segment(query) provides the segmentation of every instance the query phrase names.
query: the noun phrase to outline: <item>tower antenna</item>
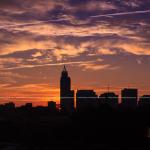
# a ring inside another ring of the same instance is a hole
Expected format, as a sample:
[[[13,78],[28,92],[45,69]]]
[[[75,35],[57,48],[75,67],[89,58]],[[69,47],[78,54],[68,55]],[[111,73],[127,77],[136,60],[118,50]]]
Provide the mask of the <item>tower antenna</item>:
[[[66,66],[64,64],[64,71],[66,71]]]

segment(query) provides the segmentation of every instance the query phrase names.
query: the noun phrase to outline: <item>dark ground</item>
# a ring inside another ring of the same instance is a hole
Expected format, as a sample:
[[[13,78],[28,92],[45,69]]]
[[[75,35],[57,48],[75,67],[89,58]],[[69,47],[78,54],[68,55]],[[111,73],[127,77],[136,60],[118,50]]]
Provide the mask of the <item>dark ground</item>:
[[[134,110],[124,109],[113,109],[107,106],[101,106],[96,110],[89,109],[68,115],[61,112],[50,112],[48,109],[44,108],[38,110],[33,108],[29,110],[15,109],[11,110],[0,110],[0,150],[61,150],[75,150],[79,149],[94,150],[114,150],[150,150],[150,138],[148,138],[148,131],[150,127],[150,109],[144,109],[138,108]]]

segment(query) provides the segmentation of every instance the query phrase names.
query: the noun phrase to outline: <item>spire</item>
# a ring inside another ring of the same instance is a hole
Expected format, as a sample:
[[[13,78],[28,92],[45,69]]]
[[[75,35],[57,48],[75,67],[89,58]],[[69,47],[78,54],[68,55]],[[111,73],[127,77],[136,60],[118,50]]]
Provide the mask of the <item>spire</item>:
[[[65,64],[62,71],[62,76],[68,76],[68,74]]]

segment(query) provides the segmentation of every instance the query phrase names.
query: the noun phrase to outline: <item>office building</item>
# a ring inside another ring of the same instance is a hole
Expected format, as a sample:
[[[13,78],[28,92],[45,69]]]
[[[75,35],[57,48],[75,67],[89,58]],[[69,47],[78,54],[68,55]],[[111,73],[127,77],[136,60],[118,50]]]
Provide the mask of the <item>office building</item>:
[[[137,106],[138,96],[138,90],[136,89],[132,89],[126,88],[121,91],[121,96],[122,106],[131,108],[135,108]]]
[[[110,92],[106,92],[108,93],[104,93],[99,96],[99,100],[100,104],[107,104],[112,107],[115,108],[118,106],[118,95],[114,94],[116,93]]]
[[[87,108],[96,108],[98,105],[98,97],[94,91],[92,90],[77,90],[76,97],[76,109],[79,110]]]

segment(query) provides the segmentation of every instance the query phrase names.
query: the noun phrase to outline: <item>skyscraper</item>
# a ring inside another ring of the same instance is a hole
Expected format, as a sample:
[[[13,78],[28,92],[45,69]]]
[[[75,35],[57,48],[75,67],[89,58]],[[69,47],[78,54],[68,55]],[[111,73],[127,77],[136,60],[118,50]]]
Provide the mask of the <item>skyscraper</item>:
[[[63,70],[61,74],[60,85],[60,107],[62,111],[68,112],[72,112],[74,109],[74,90],[71,90],[71,80],[69,76],[65,66],[64,66]]]

